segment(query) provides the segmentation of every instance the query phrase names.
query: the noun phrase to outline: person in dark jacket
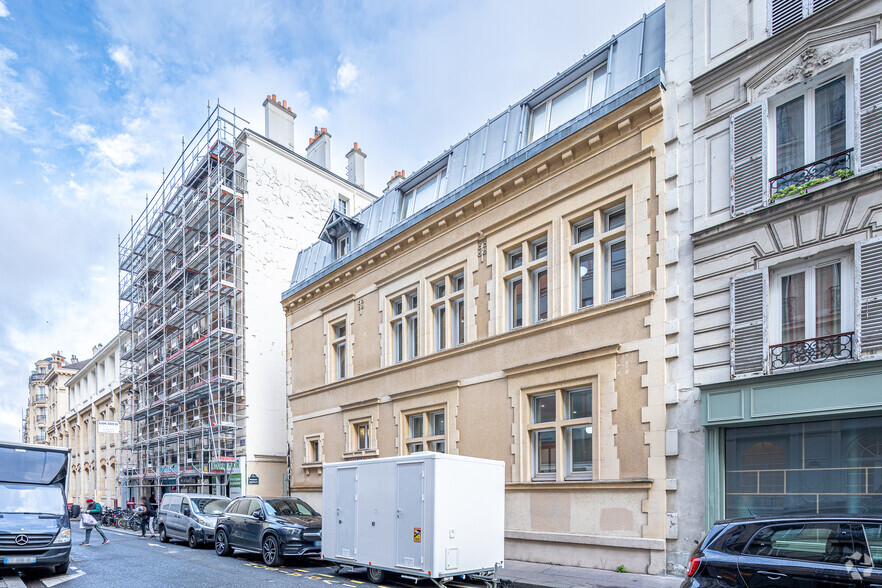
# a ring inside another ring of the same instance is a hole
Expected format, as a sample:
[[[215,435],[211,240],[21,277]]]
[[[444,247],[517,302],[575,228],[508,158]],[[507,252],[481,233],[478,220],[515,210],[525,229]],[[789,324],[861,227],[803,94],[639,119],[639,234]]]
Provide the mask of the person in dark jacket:
[[[143,496],[141,504],[138,509],[141,520],[140,527],[141,533],[140,538],[146,538],[145,533],[148,527],[150,519],[155,516],[155,510],[147,498]],[[155,535],[151,531],[150,537],[155,539]]]
[[[149,500],[150,505],[152,506],[153,512],[152,516],[148,519],[148,528],[151,536],[155,536],[156,532],[156,518],[158,514],[158,505],[155,492],[151,492]]]
[[[80,545],[88,546],[89,544],[91,532],[94,528],[100,534],[103,539],[103,544],[109,543],[109,540],[101,528],[101,516],[102,508],[100,504],[92,499],[88,498],[85,512],[93,516],[96,521],[96,525],[90,525],[84,524],[83,527],[85,530],[85,541]]]

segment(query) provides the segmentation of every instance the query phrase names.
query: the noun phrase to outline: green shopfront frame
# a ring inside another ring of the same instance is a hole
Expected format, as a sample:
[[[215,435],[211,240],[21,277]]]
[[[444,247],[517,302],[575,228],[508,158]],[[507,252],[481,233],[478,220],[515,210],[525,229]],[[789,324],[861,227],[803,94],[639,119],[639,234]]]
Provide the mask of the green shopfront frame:
[[[735,381],[701,387],[702,424],[706,427],[706,525],[730,516],[778,514],[793,512],[882,512],[882,361],[873,361]]]

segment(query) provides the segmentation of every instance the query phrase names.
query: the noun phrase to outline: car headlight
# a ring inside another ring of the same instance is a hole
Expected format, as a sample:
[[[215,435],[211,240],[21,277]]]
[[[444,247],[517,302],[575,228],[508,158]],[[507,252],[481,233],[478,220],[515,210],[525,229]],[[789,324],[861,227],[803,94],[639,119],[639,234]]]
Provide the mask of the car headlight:
[[[71,537],[70,528],[63,528],[58,534],[54,540],[52,544],[69,544],[71,541]]]
[[[297,540],[301,540],[302,531],[300,528],[294,527],[283,527],[286,533],[294,539]]]

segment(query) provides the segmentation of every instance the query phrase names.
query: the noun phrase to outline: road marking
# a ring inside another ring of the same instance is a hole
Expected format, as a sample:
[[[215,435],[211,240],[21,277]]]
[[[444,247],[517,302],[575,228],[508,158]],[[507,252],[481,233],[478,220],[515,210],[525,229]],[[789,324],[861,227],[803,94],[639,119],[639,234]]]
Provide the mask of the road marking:
[[[334,576],[333,575],[321,574],[317,574],[326,578],[334,578]]]
[[[4,581],[7,587],[12,588],[25,588],[26,586],[23,581],[17,574],[13,573],[13,575],[0,577],[0,580]]]
[[[74,579],[79,577],[85,575],[85,571],[80,570],[73,574],[68,573],[63,575],[46,578],[41,580],[44,585],[48,588],[55,586]]]

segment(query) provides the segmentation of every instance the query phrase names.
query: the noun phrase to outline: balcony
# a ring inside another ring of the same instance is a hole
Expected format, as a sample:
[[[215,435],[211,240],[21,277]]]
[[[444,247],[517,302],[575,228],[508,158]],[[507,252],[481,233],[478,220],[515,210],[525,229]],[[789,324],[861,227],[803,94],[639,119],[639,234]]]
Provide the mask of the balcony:
[[[788,368],[819,364],[854,359],[853,351],[854,347],[854,332],[849,332],[770,346],[770,359],[772,371]]]
[[[809,188],[836,178],[843,179],[851,175],[853,168],[853,149],[848,149],[844,151],[787,172],[770,179],[770,189],[771,201],[795,194],[803,194]]]
[[[47,395],[43,394],[39,394],[35,396],[34,401],[36,403],[43,403],[47,402]]]
[[[39,423],[45,423],[47,419],[48,418],[44,415],[37,415],[36,418],[36,422]]]

